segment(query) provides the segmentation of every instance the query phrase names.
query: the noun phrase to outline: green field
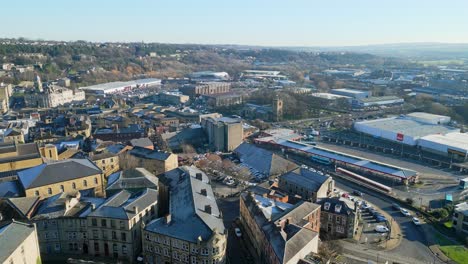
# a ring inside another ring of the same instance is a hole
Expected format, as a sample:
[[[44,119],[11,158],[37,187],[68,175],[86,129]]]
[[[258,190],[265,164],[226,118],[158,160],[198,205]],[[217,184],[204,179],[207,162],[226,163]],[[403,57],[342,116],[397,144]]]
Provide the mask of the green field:
[[[440,250],[448,257],[460,264],[468,264],[468,250],[462,245],[454,245],[454,243],[446,238],[440,234],[436,233],[435,238],[437,242],[440,246]]]

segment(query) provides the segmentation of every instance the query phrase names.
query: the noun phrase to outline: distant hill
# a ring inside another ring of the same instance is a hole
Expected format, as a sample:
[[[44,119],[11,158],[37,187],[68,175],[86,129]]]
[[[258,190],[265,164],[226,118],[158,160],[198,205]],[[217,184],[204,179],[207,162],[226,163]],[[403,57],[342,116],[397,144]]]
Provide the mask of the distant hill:
[[[354,46],[330,47],[282,47],[286,49],[305,51],[319,51],[326,52],[335,51],[364,53],[368,53],[381,56],[403,57],[408,58],[431,59],[468,59],[468,43],[455,44],[447,43],[402,43],[398,44],[384,44],[376,45]]]

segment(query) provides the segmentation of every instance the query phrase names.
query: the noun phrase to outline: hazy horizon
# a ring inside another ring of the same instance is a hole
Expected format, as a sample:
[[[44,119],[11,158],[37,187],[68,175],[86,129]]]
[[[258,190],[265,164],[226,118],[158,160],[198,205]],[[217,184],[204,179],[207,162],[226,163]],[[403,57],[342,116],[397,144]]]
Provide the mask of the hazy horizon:
[[[192,1],[185,0],[165,1],[153,1],[137,0],[130,2],[119,0],[114,1],[106,0],[97,2],[89,0],[74,2],[36,1],[27,0],[19,2],[11,0],[3,4],[3,20],[9,25],[0,28],[0,38],[20,38],[66,41],[84,40],[95,42],[148,42],[188,44],[268,46],[287,47],[326,47],[359,46],[410,43],[446,43],[463,44],[468,43],[468,17],[464,14],[468,7],[468,2],[459,0],[440,1],[434,0],[425,1],[423,5],[414,1],[395,0],[391,1],[374,1],[368,0],[346,1],[332,0],[325,3],[305,0],[296,0],[288,2],[259,0],[255,1],[242,0],[230,2],[221,2],[212,0]]]

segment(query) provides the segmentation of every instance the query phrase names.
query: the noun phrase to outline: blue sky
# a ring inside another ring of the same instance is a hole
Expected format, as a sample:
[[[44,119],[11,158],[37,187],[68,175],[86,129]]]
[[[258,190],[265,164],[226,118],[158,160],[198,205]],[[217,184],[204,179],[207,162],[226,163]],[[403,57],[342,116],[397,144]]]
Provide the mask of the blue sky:
[[[217,0],[79,0],[75,1],[63,0],[14,0],[1,3],[2,23],[0,30],[0,37],[25,37],[33,39],[110,41],[134,41],[180,43],[231,44],[244,44],[278,46],[338,46],[414,42],[468,43],[468,0],[276,0],[235,0],[227,1]]]

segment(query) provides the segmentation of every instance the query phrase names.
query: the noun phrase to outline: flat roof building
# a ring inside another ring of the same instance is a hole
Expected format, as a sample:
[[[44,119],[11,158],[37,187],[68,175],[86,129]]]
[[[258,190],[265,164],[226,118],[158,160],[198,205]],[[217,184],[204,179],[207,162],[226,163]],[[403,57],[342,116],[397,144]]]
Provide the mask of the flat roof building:
[[[149,78],[147,79],[141,79],[124,82],[118,81],[120,82],[114,82],[98,84],[79,88],[87,93],[100,95],[104,95],[117,93],[122,92],[129,91],[136,88],[143,88],[151,86],[156,86],[161,84],[161,80],[154,78]]]
[[[331,93],[334,94],[351,97],[356,99],[360,99],[367,98],[371,97],[371,92],[369,91],[356,90],[354,89],[343,88],[341,89],[333,89],[332,88]]]

